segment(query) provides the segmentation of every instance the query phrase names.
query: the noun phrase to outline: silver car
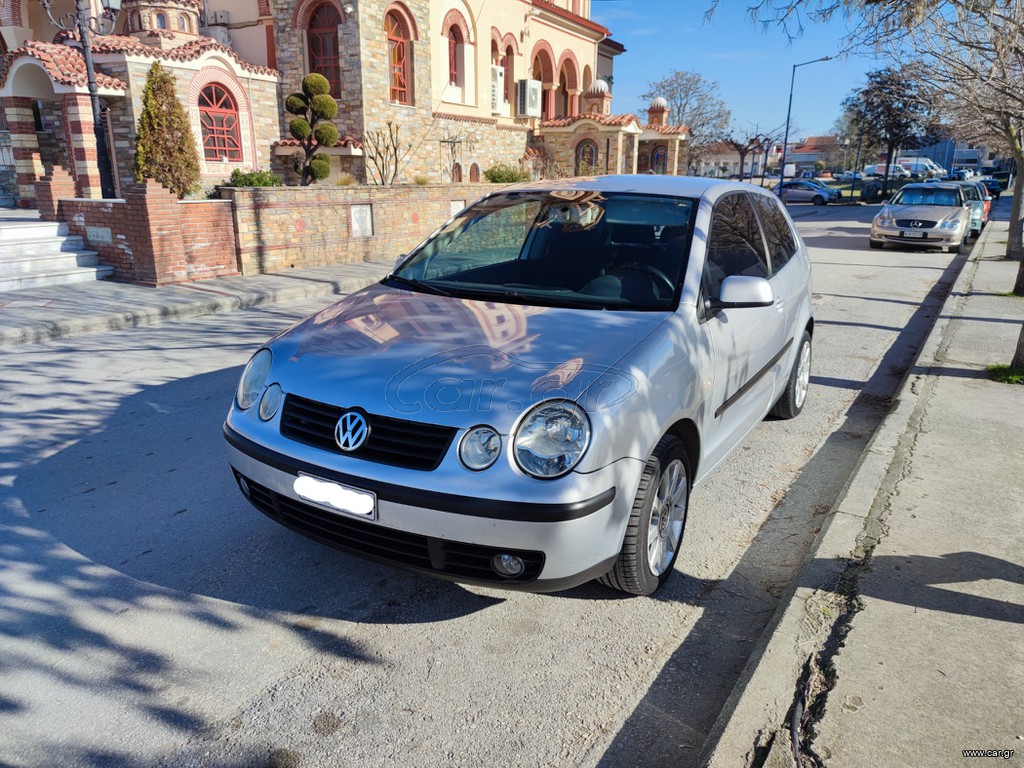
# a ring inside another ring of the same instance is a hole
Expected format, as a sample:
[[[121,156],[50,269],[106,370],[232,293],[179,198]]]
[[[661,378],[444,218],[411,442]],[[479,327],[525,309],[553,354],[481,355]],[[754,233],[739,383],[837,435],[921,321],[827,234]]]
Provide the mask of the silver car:
[[[804,179],[796,179],[782,182],[774,187],[772,191],[786,203],[801,202],[809,202],[815,205],[823,205],[841,200],[842,196],[841,191],[830,187],[818,180]]]
[[[355,554],[430,575],[466,583],[535,591],[562,590],[596,578],[630,594],[651,594],[670,576],[682,541],[690,494],[769,412],[786,419],[801,413],[809,386],[813,324],[809,256],[787,213],[774,196],[746,183],[666,176],[631,175],[536,182],[495,191],[453,217],[397,265],[385,279],[317,313],[265,343],[246,365],[224,428],[232,471],[242,493],[261,512],[304,535]]]
[[[955,182],[941,183],[915,183],[905,185],[886,203],[872,221],[869,245],[876,249],[888,244],[940,247],[951,253],[958,252],[967,242],[971,229],[971,210],[961,186]]]

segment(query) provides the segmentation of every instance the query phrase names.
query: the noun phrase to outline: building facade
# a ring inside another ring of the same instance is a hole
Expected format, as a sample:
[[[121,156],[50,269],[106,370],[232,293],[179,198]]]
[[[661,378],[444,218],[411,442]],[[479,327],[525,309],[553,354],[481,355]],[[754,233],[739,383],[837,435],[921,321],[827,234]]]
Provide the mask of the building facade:
[[[590,0],[498,0],[472,4],[459,0],[205,0],[125,0],[113,34],[92,37],[92,48],[117,196],[134,180],[131,169],[145,77],[154,60],[173,73],[200,152],[202,184],[208,188],[224,181],[234,169],[268,168],[287,172],[297,148],[289,136],[285,100],[311,71],[326,76],[340,109],[334,121],[342,138],[326,151],[332,162],[332,180],[374,181],[379,161],[366,139],[393,140],[401,157],[397,182],[475,181],[497,163],[523,164],[536,176],[590,172],[677,172],[687,129],[666,124],[664,105],[656,99],[645,123],[633,115],[612,115],[610,87],[614,58],[625,52],[604,27],[590,20]],[[81,197],[100,197],[97,151],[82,47],[76,33],[58,33],[38,0],[15,0],[0,5],[0,102],[7,124],[0,123],[0,189],[31,204],[35,182],[56,164],[69,169]],[[75,9],[72,0],[53,0],[51,13],[56,18]],[[90,0],[95,17],[104,13],[97,0]]]

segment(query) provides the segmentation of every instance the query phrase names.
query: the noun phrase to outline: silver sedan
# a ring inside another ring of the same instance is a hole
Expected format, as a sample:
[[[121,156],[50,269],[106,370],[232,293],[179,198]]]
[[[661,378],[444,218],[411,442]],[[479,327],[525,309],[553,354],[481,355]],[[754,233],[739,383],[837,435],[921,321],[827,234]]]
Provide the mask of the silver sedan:
[[[771,194],[746,184],[704,179],[637,175],[537,182],[493,192],[450,219],[378,284],[347,297],[267,342],[246,365],[224,428],[232,471],[242,493],[259,511],[306,536],[356,554],[448,580],[541,592],[564,589],[595,578],[631,594],[650,594],[669,578],[679,551],[692,488],[703,481],[769,412],[786,419],[801,412],[808,391],[813,327],[809,256],[786,211]]]
[[[955,253],[966,243],[971,231],[971,210],[961,185],[955,183],[918,183],[905,185],[887,202],[873,219],[869,241],[872,248],[881,248],[886,244],[935,247],[945,248],[949,253]]]

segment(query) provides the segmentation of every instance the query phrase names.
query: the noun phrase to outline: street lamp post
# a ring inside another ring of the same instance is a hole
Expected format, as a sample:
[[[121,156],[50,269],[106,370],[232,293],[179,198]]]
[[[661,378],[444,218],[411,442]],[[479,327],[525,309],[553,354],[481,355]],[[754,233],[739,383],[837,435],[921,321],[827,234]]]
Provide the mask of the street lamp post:
[[[75,10],[54,18],[51,9],[51,0],[39,0],[52,24],[65,31],[77,30],[81,42],[93,117],[93,126],[97,150],[101,189],[104,198],[113,198],[115,194],[112,170],[103,123],[91,45],[92,35],[107,35],[114,31],[116,21],[122,5],[122,0],[101,0],[103,11],[100,16],[91,16],[86,0],[75,0]]]
[[[832,57],[827,56],[817,59],[792,65],[791,85],[789,95],[785,132],[782,153],[780,171],[780,184],[785,178],[786,155],[788,147],[788,139],[790,127],[791,112],[796,69],[799,67],[819,62],[829,61]]]

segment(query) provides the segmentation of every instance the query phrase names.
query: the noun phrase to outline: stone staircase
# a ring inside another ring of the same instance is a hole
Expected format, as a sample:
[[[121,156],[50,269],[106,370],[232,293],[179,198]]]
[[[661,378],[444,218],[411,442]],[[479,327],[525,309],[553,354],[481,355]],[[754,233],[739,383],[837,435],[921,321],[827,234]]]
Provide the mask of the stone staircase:
[[[49,286],[102,279],[112,274],[112,267],[99,265],[97,252],[86,249],[83,237],[67,234],[67,225],[62,222],[48,222],[25,220],[0,220],[0,292],[44,286]]]

